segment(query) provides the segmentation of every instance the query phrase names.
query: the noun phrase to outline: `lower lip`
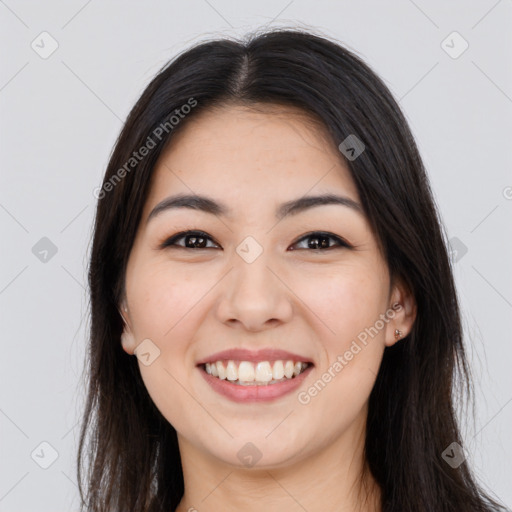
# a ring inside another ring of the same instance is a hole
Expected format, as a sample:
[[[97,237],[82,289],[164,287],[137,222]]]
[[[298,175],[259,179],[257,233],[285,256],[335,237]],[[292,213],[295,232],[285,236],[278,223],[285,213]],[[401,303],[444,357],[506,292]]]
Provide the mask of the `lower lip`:
[[[220,379],[209,374],[201,367],[197,367],[205,379],[216,392],[236,402],[252,402],[269,401],[277,399],[293,391],[298,388],[313,368],[313,366],[309,366],[304,372],[295,377],[276,384],[246,386],[234,384],[226,379]]]

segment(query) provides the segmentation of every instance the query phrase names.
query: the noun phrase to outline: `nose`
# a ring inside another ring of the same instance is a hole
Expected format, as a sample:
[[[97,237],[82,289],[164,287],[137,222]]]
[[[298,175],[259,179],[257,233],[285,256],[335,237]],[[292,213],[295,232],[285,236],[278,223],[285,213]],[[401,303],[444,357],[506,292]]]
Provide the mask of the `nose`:
[[[228,325],[254,332],[271,328],[290,321],[293,313],[292,293],[282,281],[286,282],[269,263],[264,252],[254,262],[248,263],[235,254],[233,262],[234,267],[223,281],[219,291],[221,295],[218,303],[217,312],[218,320]]]

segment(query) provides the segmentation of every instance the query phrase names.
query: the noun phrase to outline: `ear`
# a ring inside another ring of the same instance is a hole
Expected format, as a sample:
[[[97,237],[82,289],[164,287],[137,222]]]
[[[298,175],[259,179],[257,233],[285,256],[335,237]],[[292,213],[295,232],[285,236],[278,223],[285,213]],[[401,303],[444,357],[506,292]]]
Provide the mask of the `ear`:
[[[129,313],[127,305],[125,300],[123,299],[118,309],[124,323],[124,328],[123,332],[121,336],[121,342],[123,350],[128,354],[133,355],[136,347],[136,341],[131,326],[131,321],[129,317]]]
[[[390,319],[386,326],[385,345],[389,347],[393,345],[405,337],[411,332],[417,313],[417,307],[415,299],[413,295],[409,289],[401,279],[395,279],[395,283],[391,287],[389,306],[387,315]],[[396,330],[400,331],[400,336],[395,336]]]

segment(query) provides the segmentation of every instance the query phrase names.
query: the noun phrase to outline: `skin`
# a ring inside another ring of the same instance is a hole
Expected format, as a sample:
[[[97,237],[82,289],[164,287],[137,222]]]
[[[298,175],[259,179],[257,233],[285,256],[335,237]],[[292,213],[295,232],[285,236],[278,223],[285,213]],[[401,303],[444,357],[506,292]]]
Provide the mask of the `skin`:
[[[177,511],[326,511],[380,510],[380,490],[366,469],[363,453],[368,400],[386,346],[395,344],[395,328],[408,335],[417,313],[413,298],[401,283],[392,283],[385,261],[364,214],[341,205],[321,205],[277,221],[274,214],[278,204],[307,195],[332,192],[359,202],[358,192],[339,151],[321,126],[294,110],[267,106],[258,111],[240,106],[225,106],[191,119],[173,139],[154,169],[151,186],[126,271],[126,294],[121,306],[126,323],[122,344],[125,351],[131,355],[139,343],[148,338],[161,353],[148,367],[139,361],[142,378],[156,406],[177,431],[185,481],[185,494]],[[196,366],[198,360],[215,352],[236,347],[253,349],[280,348],[309,357],[316,365],[298,390],[271,402],[236,403],[213,391]],[[360,332],[371,326],[397,302],[402,306],[377,333],[307,405],[299,402],[297,393],[309,389],[349,348]],[[227,205],[233,212],[232,217],[222,217],[191,209],[167,210],[146,223],[149,213],[162,199],[177,193],[201,193]],[[209,234],[208,249],[183,248],[186,239],[176,241],[181,247],[158,248],[161,243],[181,230],[198,229]],[[332,248],[313,251],[302,237],[312,231],[326,231],[347,240],[354,248],[340,247],[334,239],[327,239]],[[249,234],[263,247],[263,253],[249,265],[235,250]],[[262,457],[253,467],[244,466],[236,453],[249,442],[256,446]]]

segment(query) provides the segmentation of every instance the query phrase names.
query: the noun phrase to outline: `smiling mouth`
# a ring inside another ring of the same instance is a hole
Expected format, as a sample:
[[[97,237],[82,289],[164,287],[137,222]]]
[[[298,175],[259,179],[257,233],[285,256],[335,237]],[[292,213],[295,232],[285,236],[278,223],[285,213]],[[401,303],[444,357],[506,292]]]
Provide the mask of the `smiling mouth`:
[[[292,380],[309,368],[312,364],[307,362],[288,360],[264,361],[255,362],[249,361],[219,360],[217,361],[203,364],[199,366],[208,374],[220,380],[226,380],[233,384],[243,386],[266,386]]]

